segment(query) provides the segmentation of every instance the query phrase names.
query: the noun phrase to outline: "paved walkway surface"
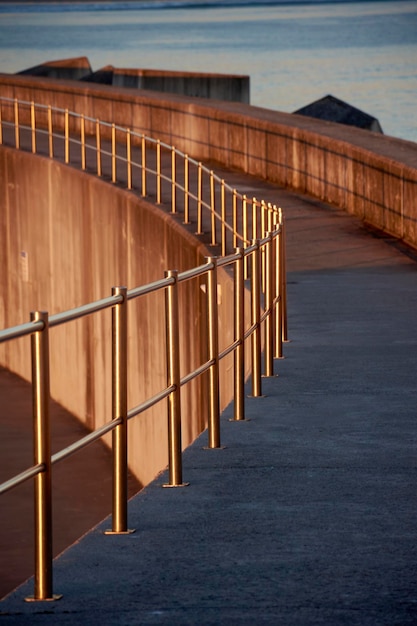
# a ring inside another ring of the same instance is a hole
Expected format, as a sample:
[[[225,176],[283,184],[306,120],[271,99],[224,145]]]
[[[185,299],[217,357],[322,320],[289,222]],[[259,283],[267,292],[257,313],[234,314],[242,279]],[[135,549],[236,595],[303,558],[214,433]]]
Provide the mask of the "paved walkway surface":
[[[275,361],[277,377],[263,379],[263,398],[247,398],[247,422],[231,422],[232,406],[222,415],[222,449],[207,451],[205,432],[184,454],[183,478],[191,484],[185,488],[163,489],[164,473],[129,502],[129,525],[137,531],[127,536],[104,536],[108,518],[63,553],[54,563],[54,592],[64,595],[57,603],[24,603],[23,598],[34,591],[30,580],[0,603],[1,624],[60,625],[243,624],[295,626],[413,625],[417,623],[416,427],[417,303],[417,262],[412,253],[364,228],[358,220],[318,202],[231,174],[240,191],[264,189],[263,197],[270,193],[284,207],[287,223],[289,343],[285,345],[285,359]]]

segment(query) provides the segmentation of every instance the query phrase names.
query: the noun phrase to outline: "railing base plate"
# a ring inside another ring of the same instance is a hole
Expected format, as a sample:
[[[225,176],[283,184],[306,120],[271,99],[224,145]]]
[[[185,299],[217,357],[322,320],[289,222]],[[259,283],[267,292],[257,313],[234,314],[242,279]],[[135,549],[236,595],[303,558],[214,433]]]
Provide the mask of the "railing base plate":
[[[59,600],[63,597],[63,594],[53,594],[53,596],[52,597],[44,598],[37,598],[33,596],[28,596],[24,598],[25,603],[26,602],[51,602]]]

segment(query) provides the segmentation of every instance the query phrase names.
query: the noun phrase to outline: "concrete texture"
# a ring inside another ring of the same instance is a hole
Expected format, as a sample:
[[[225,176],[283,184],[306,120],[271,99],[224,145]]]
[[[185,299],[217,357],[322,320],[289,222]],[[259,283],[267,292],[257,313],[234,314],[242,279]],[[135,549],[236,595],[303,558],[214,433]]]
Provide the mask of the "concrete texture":
[[[110,526],[107,519],[55,561],[54,592],[64,594],[59,602],[26,604],[22,598],[34,591],[30,581],[0,604],[1,624],[101,624],[105,625],[158,624],[257,624],[291,626],[329,625],[370,626],[404,626],[417,624],[415,495],[417,486],[415,443],[417,336],[417,268],[415,254],[399,247],[395,241],[365,230],[359,221],[321,203],[279,191],[287,220],[289,343],[285,345],[285,359],[276,361],[277,377],[262,380],[264,397],[247,399],[247,422],[231,422],[232,406],[224,412],[222,420],[222,450],[207,450],[205,433],[184,454],[184,479],[191,483],[187,488],[163,489],[164,473],[129,502],[129,526],[137,531],[129,536],[103,536],[102,531]]]

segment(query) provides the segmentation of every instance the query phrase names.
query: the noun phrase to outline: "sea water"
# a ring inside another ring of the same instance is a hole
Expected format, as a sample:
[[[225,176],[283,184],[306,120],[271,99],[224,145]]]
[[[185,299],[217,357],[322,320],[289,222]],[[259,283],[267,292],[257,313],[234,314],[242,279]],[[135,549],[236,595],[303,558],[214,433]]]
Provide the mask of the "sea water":
[[[417,0],[348,2],[344,0],[301,1],[177,0],[144,0],[103,2],[33,2],[29,4],[0,2],[0,72],[16,72],[50,60],[87,55],[94,71],[108,64],[123,68],[142,68],[244,74],[251,77],[251,104],[290,113],[328,94],[343,100],[377,118],[386,134],[417,142]]]

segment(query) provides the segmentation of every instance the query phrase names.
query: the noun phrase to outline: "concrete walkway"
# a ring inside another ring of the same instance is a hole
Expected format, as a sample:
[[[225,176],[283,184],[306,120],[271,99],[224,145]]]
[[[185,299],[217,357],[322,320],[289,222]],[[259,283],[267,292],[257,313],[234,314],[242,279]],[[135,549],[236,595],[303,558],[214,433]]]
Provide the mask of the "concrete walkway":
[[[78,625],[225,625],[340,626],[403,626],[417,624],[416,424],[417,308],[417,259],[390,240],[368,232],[357,220],[317,202],[262,184],[263,196],[274,193],[285,210],[288,232],[288,291],[290,343],[285,345],[285,359],[276,361],[277,378],[263,379],[264,398],[248,398],[246,422],[231,422],[232,406],[222,415],[222,450],[204,450],[207,440],[205,433],[184,453],[184,480],[191,482],[187,488],[162,489],[166,476],[162,475],[129,502],[129,525],[137,531],[129,536],[103,536],[109,520],[103,522],[55,560],[54,591],[64,597],[54,603],[25,603],[22,598],[34,592],[30,580],[0,604],[1,624]],[[240,179],[243,186],[257,183]]]

